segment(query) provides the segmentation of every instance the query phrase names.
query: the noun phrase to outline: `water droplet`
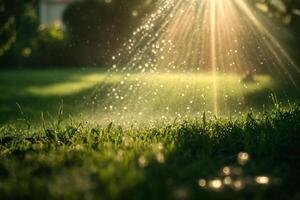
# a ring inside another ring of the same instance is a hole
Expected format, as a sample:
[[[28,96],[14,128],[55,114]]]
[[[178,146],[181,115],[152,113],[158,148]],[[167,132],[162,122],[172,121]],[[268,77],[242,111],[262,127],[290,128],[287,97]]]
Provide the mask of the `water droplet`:
[[[198,185],[201,187],[205,187],[206,185],[207,184],[205,179],[201,179],[198,181]]]
[[[250,157],[248,153],[244,152],[240,152],[238,155],[238,163],[241,165],[245,165],[248,161]]]
[[[213,189],[217,190],[221,188],[222,186],[222,181],[219,179],[215,179],[210,181],[209,182],[208,184],[211,189]]]
[[[255,179],[256,183],[259,184],[268,184],[270,181],[269,177],[265,176],[257,176]]]

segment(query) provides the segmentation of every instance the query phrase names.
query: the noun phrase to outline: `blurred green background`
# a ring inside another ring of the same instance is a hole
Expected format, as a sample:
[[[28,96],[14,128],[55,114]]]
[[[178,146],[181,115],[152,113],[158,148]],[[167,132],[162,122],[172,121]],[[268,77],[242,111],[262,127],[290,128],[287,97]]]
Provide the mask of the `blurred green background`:
[[[34,68],[57,67],[61,68],[68,67],[93,67],[98,66],[105,67],[110,57],[111,53],[117,50],[132,31],[143,19],[147,15],[155,8],[156,0],[88,0],[84,1],[68,0],[1,0],[0,5],[0,68]],[[300,0],[246,0],[256,9],[268,16],[280,27],[287,28],[294,36],[291,42],[294,56],[296,58],[299,52],[300,14]]]

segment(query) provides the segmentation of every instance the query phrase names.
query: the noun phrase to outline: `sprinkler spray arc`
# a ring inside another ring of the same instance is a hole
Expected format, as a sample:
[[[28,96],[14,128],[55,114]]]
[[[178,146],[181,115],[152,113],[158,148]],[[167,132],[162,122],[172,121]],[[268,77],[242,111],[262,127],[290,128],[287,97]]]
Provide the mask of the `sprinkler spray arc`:
[[[245,96],[251,95],[255,92],[266,91],[271,87],[273,75],[280,76],[288,82],[295,83],[294,79],[300,74],[286,51],[281,46],[281,42],[273,34],[270,20],[263,18],[249,4],[242,0],[158,0],[156,9],[144,19],[116,54],[112,55],[111,67],[106,78],[101,85],[94,90],[88,102],[95,102],[91,108],[110,121],[119,118],[123,121],[131,118],[158,119],[169,117],[169,119],[199,116],[204,112],[217,116],[226,116],[245,111],[246,105]],[[246,71],[255,72],[256,82],[246,84],[241,80]],[[292,74],[292,67],[297,73]],[[100,108],[95,110],[95,105]]]

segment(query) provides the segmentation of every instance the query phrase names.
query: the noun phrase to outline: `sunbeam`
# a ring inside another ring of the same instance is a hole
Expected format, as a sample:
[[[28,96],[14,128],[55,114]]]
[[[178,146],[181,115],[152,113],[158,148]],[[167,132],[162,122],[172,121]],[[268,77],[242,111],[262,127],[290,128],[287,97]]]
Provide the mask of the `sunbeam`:
[[[217,90],[217,63],[216,58],[217,54],[216,52],[217,48],[216,43],[216,23],[217,25],[216,18],[216,0],[211,0],[210,3],[210,28],[211,46],[211,61],[212,71],[213,87],[212,85],[213,91],[213,112],[217,117],[218,113],[218,109]]]
[[[145,19],[119,51],[112,58],[112,66],[107,75],[107,81],[98,87],[87,101],[88,104],[99,105],[100,110],[94,109],[109,120],[118,118],[123,119],[134,119],[146,116],[151,119],[160,118],[178,118],[195,116],[205,112],[211,112],[214,116],[238,113],[242,109],[246,108],[245,96],[249,95],[256,91],[271,90],[272,79],[276,78],[294,84],[294,90],[298,90],[298,82],[300,71],[279,41],[268,28],[272,23],[267,19],[257,15],[244,0],[169,0],[157,2],[157,9]],[[116,74],[120,79],[112,84],[111,80]]]

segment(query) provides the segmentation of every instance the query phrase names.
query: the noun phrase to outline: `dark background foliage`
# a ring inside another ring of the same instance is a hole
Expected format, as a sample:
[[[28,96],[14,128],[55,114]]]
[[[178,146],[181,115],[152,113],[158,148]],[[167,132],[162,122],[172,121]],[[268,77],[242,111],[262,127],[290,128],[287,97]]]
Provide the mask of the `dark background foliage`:
[[[111,53],[117,49],[126,37],[140,21],[140,19],[150,11],[153,4],[138,0],[127,1],[119,0],[115,0],[110,3],[106,3],[102,1],[90,0],[91,1],[77,2],[70,5],[65,11],[63,18],[63,20],[66,26],[70,41],[69,42],[72,52],[76,52],[78,63],[90,65],[103,64]],[[132,12],[136,10],[140,13],[139,18],[132,16]]]
[[[64,26],[54,25],[41,25],[39,21],[39,0],[2,0],[0,3],[0,68],[22,68],[45,67],[105,66],[112,53],[116,51],[131,32],[141,21],[155,6],[155,1],[147,0],[133,0],[129,1],[119,0],[113,0],[109,3],[104,0],[94,0],[76,1],[68,6],[64,12],[63,17]],[[300,4],[300,0],[282,0],[286,6],[285,12],[279,8],[275,1],[267,0],[248,0],[252,4],[263,3],[268,5],[268,10],[265,14],[275,21],[291,30],[299,42],[300,24],[300,18],[299,14]],[[139,13],[134,17],[133,12]]]

